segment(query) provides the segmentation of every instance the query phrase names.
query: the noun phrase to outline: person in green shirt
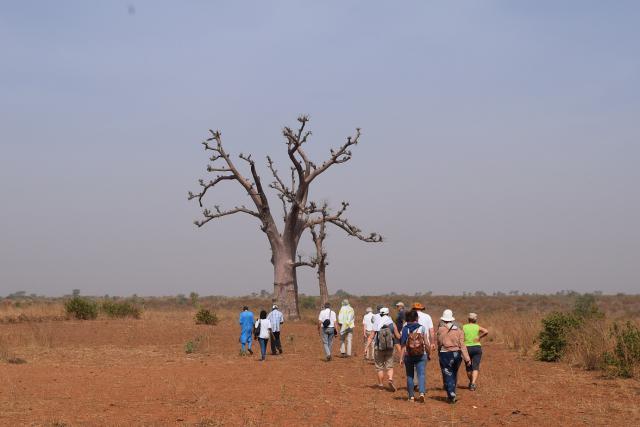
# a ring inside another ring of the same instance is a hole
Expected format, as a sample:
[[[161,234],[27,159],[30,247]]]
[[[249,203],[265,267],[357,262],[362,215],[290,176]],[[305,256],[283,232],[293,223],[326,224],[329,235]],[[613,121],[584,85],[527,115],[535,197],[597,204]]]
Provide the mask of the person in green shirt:
[[[482,357],[482,348],[480,340],[488,335],[488,330],[482,327],[477,324],[478,316],[476,313],[469,313],[468,319],[469,323],[463,325],[464,337],[464,342],[472,362],[470,365],[467,365],[467,373],[469,380],[469,391],[475,391],[477,387],[476,383],[478,378],[480,362]]]

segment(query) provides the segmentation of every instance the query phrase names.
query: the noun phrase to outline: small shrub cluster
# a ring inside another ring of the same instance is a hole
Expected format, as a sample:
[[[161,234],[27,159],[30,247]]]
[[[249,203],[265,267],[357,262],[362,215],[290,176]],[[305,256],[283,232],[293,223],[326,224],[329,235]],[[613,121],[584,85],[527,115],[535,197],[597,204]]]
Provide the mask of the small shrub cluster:
[[[615,344],[613,351],[605,353],[604,360],[607,366],[607,370],[613,375],[629,378],[637,375],[640,368],[640,328],[627,320],[626,325],[622,326],[616,323],[613,325],[611,334]]]
[[[188,341],[185,345],[185,352],[186,354],[190,354],[195,353],[198,349],[200,345],[202,338],[203,337],[198,336],[192,340]]]
[[[86,298],[83,298],[79,296],[74,296],[74,297],[66,301],[64,305],[67,314],[81,320],[92,320],[97,318],[98,314],[98,304],[95,302]]]
[[[113,301],[107,300],[102,303],[101,310],[108,316],[114,318],[118,318],[131,317],[136,319],[140,318],[142,312],[141,308],[134,304],[130,302],[126,301]]]
[[[196,324],[215,325],[218,323],[218,319],[215,313],[207,309],[202,308],[198,310],[195,316],[195,320]]]
[[[542,320],[543,328],[539,336],[539,345],[538,358],[543,361],[552,362],[560,360],[564,354],[567,344],[568,335],[578,326],[580,322],[577,316],[571,313],[553,312]]]
[[[300,295],[299,298],[299,303],[301,308],[306,310],[315,309],[317,305],[318,298],[313,296],[304,295]]]

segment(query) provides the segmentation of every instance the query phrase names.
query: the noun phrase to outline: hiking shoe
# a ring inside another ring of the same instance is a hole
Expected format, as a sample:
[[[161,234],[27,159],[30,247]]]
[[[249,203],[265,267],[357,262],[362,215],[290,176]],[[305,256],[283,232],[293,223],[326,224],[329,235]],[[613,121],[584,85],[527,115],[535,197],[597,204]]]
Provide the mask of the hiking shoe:
[[[475,385],[477,384],[470,384],[469,386],[469,390],[472,391],[476,391],[477,386]]]
[[[279,351],[279,354],[283,354],[283,350],[281,348],[277,350]]]
[[[392,380],[388,380],[389,388],[392,392],[396,392],[397,390],[397,389]]]
[[[384,390],[385,388],[383,384],[378,384],[377,386],[380,391]]]
[[[447,398],[448,403],[451,404],[455,404],[457,402],[457,398],[455,394],[453,394]]]
[[[326,356],[326,360],[327,362],[331,361],[332,357],[330,356]]]
[[[425,401],[425,395],[422,393],[421,393],[418,398],[417,401],[420,403],[424,403]]]
[[[251,355],[253,355],[253,351],[250,349],[248,349],[248,353]]]
[[[241,350],[239,354],[239,356],[246,356],[246,352],[243,350]]]
[[[415,398],[412,396],[408,398],[408,402],[412,402],[411,403],[415,402]]]

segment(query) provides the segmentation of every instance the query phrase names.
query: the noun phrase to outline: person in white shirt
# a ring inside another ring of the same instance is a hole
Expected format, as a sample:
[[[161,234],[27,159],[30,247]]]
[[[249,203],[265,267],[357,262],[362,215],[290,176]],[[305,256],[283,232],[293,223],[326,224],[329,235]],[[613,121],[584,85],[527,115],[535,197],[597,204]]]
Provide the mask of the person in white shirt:
[[[393,381],[393,365],[394,343],[393,339],[399,339],[400,337],[394,322],[390,317],[388,308],[384,307],[380,309],[379,317],[374,325],[375,339],[375,345],[374,360],[377,373],[378,385],[378,389],[384,389],[384,383],[383,385],[385,370],[387,374],[389,389],[395,393],[397,389]]]
[[[338,322],[340,326],[340,340],[341,344],[340,347],[341,357],[350,357],[352,353],[352,344],[353,330],[355,326],[355,311],[350,305],[348,300],[344,299],[340,310],[338,314]]]
[[[337,322],[337,317],[335,312],[331,310],[329,301],[323,306],[325,307],[320,313],[318,319],[318,332],[320,333],[327,361],[331,361],[331,349],[334,336],[338,334],[339,330]]]
[[[373,334],[374,336],[373,327],[373,311],[371,307],[366,307],[366,313],[363,317],[363,341],[365,349],[364,352],[364,360],[373,360],[374,349],[373,346]]]
[[[380,311],[383,307],[383,306],[379,304],[376,308],[376,313],[373,314],[371,319],[372,325],[376,324],[380,318]],[[374,343],[375,333],[373,333],[369,336],[369,340],[367,346],[372,346],[373,349]]]
[[[271,323],[269,319],[267,319],[267,314],[265,310],[260,311],[260,318],[256,322],[254,326],[256,333],[256,337],[259,341],[261,350],[261,357],[260,361],[264,361],[266,359],[267,347],[267,343],[270,337],[272,328]]]

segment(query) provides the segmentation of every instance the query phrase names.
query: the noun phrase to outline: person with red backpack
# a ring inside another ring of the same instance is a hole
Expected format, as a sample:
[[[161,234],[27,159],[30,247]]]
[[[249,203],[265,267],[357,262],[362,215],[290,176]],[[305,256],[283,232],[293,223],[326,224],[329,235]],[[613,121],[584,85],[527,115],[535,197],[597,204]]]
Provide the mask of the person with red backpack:
[[[418,402],[424,403],[425,399],[425,374],[429,350],[425,337],[428,332],[424,326],[419,323],[419,316],[417,310],[411,310],[406,315],[406,325],[403,327],[400,340],[401,347],[400,356],[400,363],[405,365],[407,384],[408,398],[410,402],[414,402],[414,371],[417,375],[419,392]]]

